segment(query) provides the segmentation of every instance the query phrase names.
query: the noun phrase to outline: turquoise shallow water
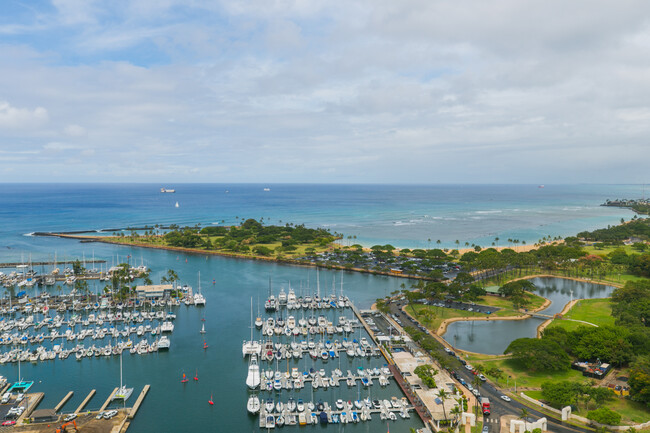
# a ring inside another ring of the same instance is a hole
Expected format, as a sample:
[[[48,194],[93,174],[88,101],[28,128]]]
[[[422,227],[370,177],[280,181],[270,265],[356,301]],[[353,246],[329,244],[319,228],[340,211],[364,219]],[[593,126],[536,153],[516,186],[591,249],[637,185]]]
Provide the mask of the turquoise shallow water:
[[[216,431],[260,431],[245,410],[247,392],[244,383],[247,365],[241,358],[241,341],[249,336],[249,299],[266,296],[270,275],[275,286],[314,287],[316,272],[312,269],[258,262],[98,244],[85,244],[62,239],[27,236],[30,232],[109,228],[149,224],[231,224],[239,217],[263,218],[272,223],[304,223],[310,226],[326,226],[347,236],[358,236],[354,241],[367,245],[391,243],[403,247],[434,247],[438,238],[443,246],[454,247],[455,242],[490,243],[496,235],[505,240],[510,237],[533,242],[544,235],[568,235],[587,228],[601,227],[631,216],[630,211],[597,206],[607,198],[640,196],[639,186],[508,186],[269,185],[270,191],[262,190],[268,185],[164,185],[178,189],[176,194],[160,194],[160,185],[10,185],[2,186],[0,214],[0,261],[45,260],[96,256],[111,264],[124,261],[126,256],[153,269],[151,278],[156,283],[169,267],[175,269],[183,280],[196,288],[199,270],[208,305],[202,310],[180,306],[170,352],[141,356],[124,355],[124,380],[138,392],[147,382],[153,387],[130,430],[134,432],[175,431],[209,427]],[[81,362],[71,359],[23,366],[22,376],[36,381],[35,390],[47,392],[43,407],[53,407],[70,389],[76,392],[66,408],[72,411],[93,387],[99,392],[89,407],[97,408],[119,381],[119,358],[86,359]],[[344,273],[344,291],[362,308],[400,287],[404,280],[361,274]],[[331,427],[327,430],[384,431],[377,418],[370,423]],[[334,278],[338,287],[339,273],[321,271],[321,289],[330,289]],[[199,331],[203,314],[206,319],[208,350],[203,352]],[[181,385],[179,380],[182,373],[192,374],[198,368],[200,381]],[[392,423],[392,432],[407,432],[418,421]],[[17,366],[0,366],[0,374],[13,379],[17,377]],[[336,391],[330,390],[315,398],[333,401]],[[400,395],[395,385],[386,390],[370,389],[374,392]],[[356,390],[344,390],[343,398],[355,399]],[[209,393],[214,393],[215,407],[208,407]],[[308,391],[301,391],[302,398],[311,398]]]

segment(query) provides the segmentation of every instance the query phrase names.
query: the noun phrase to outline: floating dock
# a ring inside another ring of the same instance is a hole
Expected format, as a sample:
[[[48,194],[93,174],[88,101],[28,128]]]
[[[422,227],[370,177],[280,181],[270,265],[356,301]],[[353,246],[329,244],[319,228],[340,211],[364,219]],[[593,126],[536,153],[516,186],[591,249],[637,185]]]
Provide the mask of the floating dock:
[[[105,410],[108,405],[109,405],[113,398],[112,398],[115,394],[118,391],[119,387],[116,387],[109,395],[107,399],[102,406],[99,411],[100,412],[106,411]]]
[[[74,391],[69,391],[65,397],[55,406],[54,410],[55,412],[59,412],[60,410],[72,396],[74,393]]]
[[[148,385],[145,385],[134,405],[128,415],[127,418],[132,419],[134,418],[142,402],[146,396],[150,388],[150,384],[146,384]]]
[[[96,391],[94,388],[77,408],[74,413],[78,414],[78,413],[82,411],[83,409],[88,403],[96,393]]]

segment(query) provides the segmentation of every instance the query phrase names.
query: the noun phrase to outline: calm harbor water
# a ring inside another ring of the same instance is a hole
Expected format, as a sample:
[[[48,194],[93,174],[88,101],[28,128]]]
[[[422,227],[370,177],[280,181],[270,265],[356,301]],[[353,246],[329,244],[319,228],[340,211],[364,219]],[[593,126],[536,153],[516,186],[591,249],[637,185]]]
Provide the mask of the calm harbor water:
[[[460,321],[451,323],[443,337],[449,343],[460,349],[479,353],[492,354],[502,354],[509,344],[516,338],[535,337],[537,328],[545,319],[532,317],[528,319],[513,321],[496,320],[490,321]],[[560,312],[571,299],[584,299],[609,297],[615,288],[610,286],[558,278],[552,278],[544,277],[531,280],[537,288],[534,292],[552,301],[551,305],[539,313],[552,315]]]
[[[202,290],[208,300],[206,308],[179,307],[170,352],[140,356],[124,354],[124,381],[138,393],[147,382],[153,386],[131,427],[131,432],[182,431],[209,426],[218,431],[259,431],[255,418],[249,417],[245,408],[248,393],[244,384],[248,366],[241,356],[241,342],[249,336],[250,298],[265,298],[271,276],[275,290],[290,285],[299,292],[300,287],[315,289],[316,273],[313,269],[259,262],[74,241],[27,235],[31,232],[84,230],[174,223],[182,225],[234,224],[240,217],[261,219],[274,224],[292,223],[328,227],[365,245],[390,243],[402,247],[435,247],[439,238],[441,247],[455,247],[455,241],[488,244],[498,235],[501,239],[516,238],[531,243],[546,235],[565,235],[617,223],[621,216],[629,220],[631,211],[597,206],[607,198],[640,196],[639,186],[524,186],[502,185],[487,186],[457,185],[409,186],[389,185],[163,185],[176,188],[176,194],[159,194],[160,185],[80,185],[11,184],[2,186],[0,214],[0,262],[39,260],[69,260],[82,257],[104,259],[110,265],[129,260],[152,268],[151,278],[156,284],[169,268],[177,271],[182,282],[197,287],[197,275],[200,270]],[[76,393],[64,409],[73,410],[93,387],[98,393],[88,407],[96,409],[119,382],[119,358],[91,358],[78,362],[73,358],[22,365],[22,377],[37,381],[34,390],[47,393],[41,407],[52,407],[71,389]],[[364,274],[344,273],[344,292],[361,308],[369,307],[373,300],[400,288],[405,280]],[[328,427],[329,431],[384,431],[377,416],[372,422]],[[357,390],[322,390],[314,398],[333,402],[340,392],[343,399],[357,399]],[[338,291],[340,272],[320,272],[321,290],[329,290],[335,277]],[[477,333],[475,324],[472,332],[457,330],[456,335],[470,335],[474,341],[492,341],[497,332]],[[414,415],[410,421],[398,421],[389,427],[395,432],[405,432],[420,424]],[[394,381],[390,388],[370,387],[371,396],[401,395]],[[13,380],[18,376],[17,366],[0,365],[0,374]],[[182,385],[179,378],[184,371],[190,377],[197,369],[200,380]],[[203,339],[199,332],[204,316],[209,349],[202,350]],[[295,395],[311,400],[309,388]],[[338,366],[338,361],[329,361],[327,372]],[[207,405],[211,392],[216,406]],[[91,290],[101,290],[102,286],[91,284]],[[289,393],[282,391],[283,401]]]

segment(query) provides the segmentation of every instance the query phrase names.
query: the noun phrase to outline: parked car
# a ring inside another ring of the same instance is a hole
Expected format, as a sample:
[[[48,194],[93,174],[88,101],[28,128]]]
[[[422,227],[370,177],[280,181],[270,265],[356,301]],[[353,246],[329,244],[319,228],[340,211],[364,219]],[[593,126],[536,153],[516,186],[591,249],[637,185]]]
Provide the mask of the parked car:
[[[77,418],[78,415],[75,413],[71,413],[73,414],[70,414],[64,418],[64,421],[67,422],[71,421]]]
[[[110,419],[116,415],[117,415],[118,411],[116,410],[109,410],[111,411],[107,411],[104,415],[105,420],[106,419]]]
[[[11,426],[16,424],[16,421],[14,420],[9,420],[2,422],[1,426]]]

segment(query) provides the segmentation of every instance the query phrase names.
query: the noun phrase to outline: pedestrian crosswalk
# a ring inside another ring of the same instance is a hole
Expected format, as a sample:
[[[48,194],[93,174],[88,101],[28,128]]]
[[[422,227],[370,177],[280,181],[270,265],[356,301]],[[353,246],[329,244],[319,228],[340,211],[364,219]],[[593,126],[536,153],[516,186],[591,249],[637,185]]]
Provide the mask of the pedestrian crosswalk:
[[[499,418],[492,418],[484,417],[484,423],[492,423],[497,424],[501,421],[500,420]]]

